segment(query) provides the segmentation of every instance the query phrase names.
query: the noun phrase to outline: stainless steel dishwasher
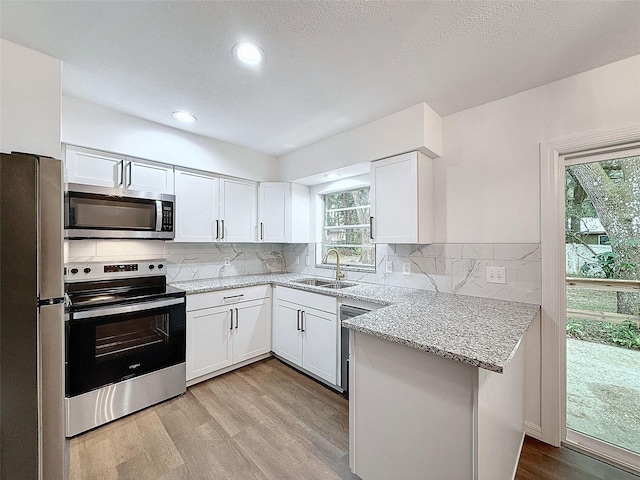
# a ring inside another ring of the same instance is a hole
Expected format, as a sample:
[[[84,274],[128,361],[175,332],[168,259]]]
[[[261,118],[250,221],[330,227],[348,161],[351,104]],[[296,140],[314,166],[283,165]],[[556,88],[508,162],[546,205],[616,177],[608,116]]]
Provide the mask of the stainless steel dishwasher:
[[[343,326],[341,329],[341,387],[345,393],[348,393],[349,381],[349,329]],[[370,312],[372,310],[342,303],[340,306],[340,321],[341,321]]]

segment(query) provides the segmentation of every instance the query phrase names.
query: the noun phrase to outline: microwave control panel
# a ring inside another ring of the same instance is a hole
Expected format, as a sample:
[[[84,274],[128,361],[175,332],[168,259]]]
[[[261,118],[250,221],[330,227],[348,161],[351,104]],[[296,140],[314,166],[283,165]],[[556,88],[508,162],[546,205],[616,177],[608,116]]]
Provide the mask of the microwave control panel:
[[[169,202],[163,201],[162,204],[162,224],[161,231],[165,232],[169,232],[173,231],[173,202]]]

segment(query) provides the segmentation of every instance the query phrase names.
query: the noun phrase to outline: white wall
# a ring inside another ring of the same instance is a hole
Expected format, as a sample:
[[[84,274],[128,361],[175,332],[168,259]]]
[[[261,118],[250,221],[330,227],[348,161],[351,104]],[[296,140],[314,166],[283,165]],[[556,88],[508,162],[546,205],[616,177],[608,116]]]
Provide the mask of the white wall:
[[[539,145],[561,137],[567,137],[612,127],[640,123],[640,55],[443,118],[443,139],[446,150],[444,155],[435,161],[435,240],[442,243],[539,243],[541,236],[540,209],[540,166]],[[540,437],[541,415],[541,321],[532,324],[525,340],[526,395],[525,416],[529,433]]]
[[[320,173],[363,162],[367,162],[418,149],[433,159],[442,154],[442,120],[427,104],[421,103],[378,120],[336,135],[309,146],[280,157],[280,176],[282,180],[293,181]]]
[[[4,40],[0,38],[0,151],[5,152],[18,151],[60,158],[61,100],[61,61],[54,58]]]
[[[68,97],[62,97],[62,142],[171,164],[260,181],[277,180],[277,158],[244,147],[205,137],[138,118],[91,103]]]
[[[540,189],[539,144],[553,139],[615,126],[640,122],[640,56],[636,56],[525,92],[445,117],[443,123],[445,152],[441,158],[435,160],[435,241],[441,243],[540,243]]]

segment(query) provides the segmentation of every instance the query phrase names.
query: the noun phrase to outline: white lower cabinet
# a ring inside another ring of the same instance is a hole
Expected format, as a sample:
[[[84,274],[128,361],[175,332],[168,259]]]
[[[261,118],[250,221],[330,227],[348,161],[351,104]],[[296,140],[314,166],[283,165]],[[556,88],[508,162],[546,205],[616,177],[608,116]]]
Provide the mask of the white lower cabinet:
[[[337,302],[336,298],[308,292],[277,286],[276,290],[273,327],[273,352],[283,359],[297,366],[332,385],[336,385],[338,381],[338,335]]]
[[[187,382],[270,352],[271,348],[271,310],[270,285],[191,295],[187,296],[186,355],[186,377]]]

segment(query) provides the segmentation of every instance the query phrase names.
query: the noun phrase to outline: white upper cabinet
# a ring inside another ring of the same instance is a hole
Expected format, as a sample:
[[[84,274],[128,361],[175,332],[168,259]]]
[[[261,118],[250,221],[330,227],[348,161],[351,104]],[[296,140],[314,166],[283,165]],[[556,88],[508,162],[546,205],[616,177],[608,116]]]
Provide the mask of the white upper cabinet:
[[[116,188],[124,186],[124,167],[125,157],[118,155],[90,150],[78,147],[70,146],[66,146],[65,151],[65,182]]]
[[[176,233],[174,241],[179,242],[213,242],[219,238],[220,226],[217,219],[218,205],[218,184],[219,180],[216,176],[184,170],[176,169],[175,176],[176,211],[175,215],[176,223]]]
[[[174,170],[173,166],[165,165],[141,160],[133,159],[128,157],[125,161],[125,171],[126,189],[144,192],[165,193],[174,194]]]
[[[176,217],[176,234],[174,242],[256,242],[256,234],[257,184],[253,181],[222,177],[212,174],[175,168]]]
[[[227,242],[234,242],[239,243],[244,242],[249,243],[256,242],[257,200],[257,184],[254,182],[236,179],[222,177],[220,180],[220,205],[219,209],[220,229],[220,240]]]
[[[433,242],[433,168],[431,159],[419,152],[412,152],[372,162],[371,167],[371,210],[373,239],[374,243],[401,244],[425,244]]]
[[[75,183],[105,187],[126,189],[136,191],[174,194],[173,166],[129,157],[67,145],[65,149],[65,181],[69,183]]]
[[[309,190],[307,186],[285,182],[264,182],[259,184],[258,221],[258,241],[269,243],[309,243]]]

